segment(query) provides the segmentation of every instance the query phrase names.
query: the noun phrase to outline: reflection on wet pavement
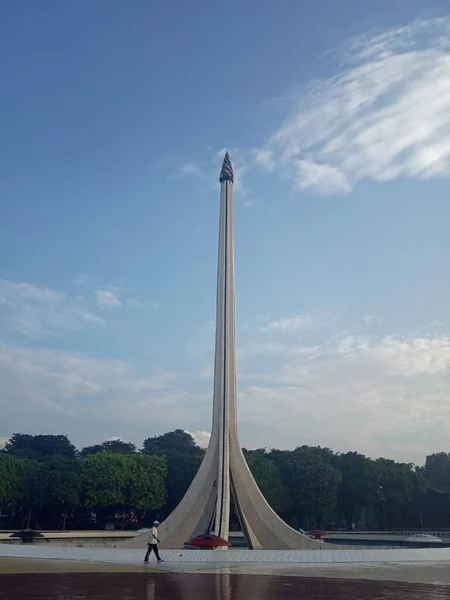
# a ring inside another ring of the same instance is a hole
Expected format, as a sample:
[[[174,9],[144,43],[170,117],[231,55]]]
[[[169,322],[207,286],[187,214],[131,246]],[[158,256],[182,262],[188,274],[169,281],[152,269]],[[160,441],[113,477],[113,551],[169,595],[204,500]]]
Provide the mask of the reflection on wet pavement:
[[[202,574],[186,574],[104,573],[69,573],[65,574],[34,574],[0,575],[0,600],[281,600],[426,600],[450,600],[450,586],[432,585],[422,585],[379,581],[318,579],[298,577],[285,577],[258,575]]]

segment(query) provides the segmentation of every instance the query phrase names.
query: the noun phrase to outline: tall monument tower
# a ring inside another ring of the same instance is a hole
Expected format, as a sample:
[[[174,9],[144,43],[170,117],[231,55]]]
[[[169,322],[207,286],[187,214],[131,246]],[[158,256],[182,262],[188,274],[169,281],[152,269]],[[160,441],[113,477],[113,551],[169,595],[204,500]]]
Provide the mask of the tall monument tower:
[[[162,548],[180,548],[194,536],[211,533],[228,540],[231,498],[234,503],[241,527],[250,548],[259,549],[286,549],[317,548],[321,545],[292,529],[277,516],[264,499],[247,465],[238,439],[237,412],[235,317],[234,242],[233,221],[233,190],[234,176],[230,156],[226,153],[220,174],[221,190],[217,284],[216,327],[212,431],[209,445],[199,470],[181,502],[159,528]]]

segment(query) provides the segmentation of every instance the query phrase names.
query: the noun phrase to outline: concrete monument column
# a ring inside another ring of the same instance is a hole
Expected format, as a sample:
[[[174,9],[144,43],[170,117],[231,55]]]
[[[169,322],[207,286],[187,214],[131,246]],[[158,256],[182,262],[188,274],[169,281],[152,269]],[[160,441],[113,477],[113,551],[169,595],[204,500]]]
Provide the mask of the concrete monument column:
[[[278,517],[268,504],[259,489],[248,467],[240,445],[238,436],[236,365],[235,314],[233,195],[234,176],[230,157],[226,152],[219,178],[221,184],[217,284],[216,331],[213,400],[213,418],[210,442],[198,472],[180,503],[159,528],[161,548],[182,548],[184,544],[197,535],[211,533],[228,540],[231,497],[233,499],[243,532],[251,549],[316,549],[321,547],[321,543],[310,539],[290,527]],[[148,536],[144,535],[123,543],[122,547],[145,547]]]

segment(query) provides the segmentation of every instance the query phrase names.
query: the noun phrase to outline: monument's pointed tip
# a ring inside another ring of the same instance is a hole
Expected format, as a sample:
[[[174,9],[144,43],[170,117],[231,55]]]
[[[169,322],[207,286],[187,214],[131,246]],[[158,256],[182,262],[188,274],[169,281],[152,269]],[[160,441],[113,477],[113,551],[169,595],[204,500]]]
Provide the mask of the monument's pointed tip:
[[[220,183],[224,181],[229,181],[233,182],[234,181],[234,177],[233,170],[230,157],[227,151],[225,154],[219,179]]]

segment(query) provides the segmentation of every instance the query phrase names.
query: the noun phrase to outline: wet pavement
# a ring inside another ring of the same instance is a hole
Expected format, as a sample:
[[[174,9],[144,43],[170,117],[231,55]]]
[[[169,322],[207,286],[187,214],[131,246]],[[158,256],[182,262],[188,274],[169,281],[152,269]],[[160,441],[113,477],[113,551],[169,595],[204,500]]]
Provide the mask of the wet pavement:
[[[379,581],[321,579],[317,578],[230,574],[130,573],[42,573],[30,574],[0,575],[0,600],[281,600],[450,600],[450,586],[400,583]]]

